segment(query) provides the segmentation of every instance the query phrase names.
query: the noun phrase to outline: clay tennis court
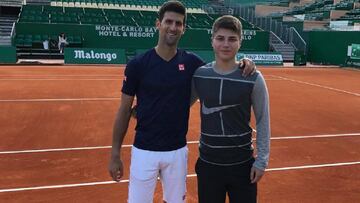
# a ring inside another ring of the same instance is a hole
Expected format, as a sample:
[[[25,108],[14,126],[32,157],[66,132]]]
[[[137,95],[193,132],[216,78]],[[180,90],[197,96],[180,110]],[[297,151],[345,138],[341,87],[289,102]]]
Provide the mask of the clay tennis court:
[[[116,112],[119,105],[124,67],[112,66],[0,66],[0,202],[126,202],[127,196],[129,159],[136,121],[132,119],[124,144],[122,156],[126,170],[123,180],[119,183],[112,182],[107,170],[112,134],[112,127]],[[268,170],[259,185],[259,203],[303,202],[360,202],[360,70],[329,68],[260,68],[268,85],[270,97],[272,137],[270,161]],[[198,154],[199,116],[199,105],[195,104],[191,111],[189,131],[187,136],[189,144],[189,167],[187,203],[197,203],[196,179],[194,165]],[[158,184],[154,203],[162,202],[161,186]]]

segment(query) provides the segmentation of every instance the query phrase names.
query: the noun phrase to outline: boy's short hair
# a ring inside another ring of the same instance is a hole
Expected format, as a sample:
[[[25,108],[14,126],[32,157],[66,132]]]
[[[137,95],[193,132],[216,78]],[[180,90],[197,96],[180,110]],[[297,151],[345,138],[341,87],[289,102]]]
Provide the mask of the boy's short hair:
[[[220,29],[226,29],[230,30],[234,32],[238,35],[240,40],[242,39],[242,25],[240,21],[240,20],[233,16],[229,15],[225,15],[216,19],[212,27],[212,36],[214,36],[214,32],[215,33]]]
[[[164,3],[161,7],[159,11],[159,21],[161,22],[164,16],[165,12],[174,12],[179,14],[184,15],[184,19],[183,22],[185,25],[186,17],[186,9],[184,5],[179,1],[173,0],[172,0]]]

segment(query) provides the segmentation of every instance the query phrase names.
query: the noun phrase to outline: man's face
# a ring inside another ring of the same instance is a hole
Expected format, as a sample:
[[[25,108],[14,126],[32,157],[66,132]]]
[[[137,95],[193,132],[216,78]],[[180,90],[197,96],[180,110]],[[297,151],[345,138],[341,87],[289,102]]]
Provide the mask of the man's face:
[[[217,59],[225,61],[233,60],[239,49],[241,44],[241,40],[239,36],[234,32],[232,30],[220,28],[220,29],[213,34],[212,41],[212,45],[216,58]]]
[[[157,20],[156,24],[157,28],[159,31],[159,38],[160,42],[165,44],[169,46],[177,46],[177,44],[179,40],[183,34],[185,29],[184,20],[184,15],[178,14],[180,13],[170,12],[165,12],[162,21]]]

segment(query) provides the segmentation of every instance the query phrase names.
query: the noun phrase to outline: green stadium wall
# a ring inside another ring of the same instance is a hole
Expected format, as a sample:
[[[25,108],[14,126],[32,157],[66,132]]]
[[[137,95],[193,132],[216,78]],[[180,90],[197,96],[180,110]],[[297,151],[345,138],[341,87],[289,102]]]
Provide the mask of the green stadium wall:
[[[1,46],[0,49],[0,63],[16,63],[17,59],[16,50],[16,48],[11,46]]]
[[[82,44],[84,48],[108,48],[110,49],[117,48],[134,50],[139,49],[147,49],[153,47],[157,42],[158,37],[156,29],[153,27],[118,26],[98,25],[84,25],[62,24],[27,23],[20,23],[16,23],[16,33],[26,35],[30,34],[33,35],[57,35],[62,32],[69,36],[82,36],[84,40]],[[207,50],[212,49],[210,41],[211,34],[209,29],[187,29],[179,44],[179,47],[187,49],[198,50]],[[241,49],[245,51],[269,51],[269,34],[267,31],[251,30],[244,30],[244,38]],[[137,36],[141,34],[141,38]]]
[[[309,62],[323,64],[342,65],[346,62],[347,56],[348,46],[352,44],[360,44],[360,32],[358,31],[309,31],[308,51],[308,55],[307,57]]]

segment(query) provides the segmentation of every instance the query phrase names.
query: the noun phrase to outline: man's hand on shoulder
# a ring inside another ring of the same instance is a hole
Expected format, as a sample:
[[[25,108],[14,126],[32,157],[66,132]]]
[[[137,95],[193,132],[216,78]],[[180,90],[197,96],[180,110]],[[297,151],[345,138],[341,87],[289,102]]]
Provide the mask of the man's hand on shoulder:
[[[239,68],[242,69],[243,69],[243,74],[241,74],[245,77],[250,76],[248,75],[253,75],[256,71],[256,67],[255,63],[250,59],[248,58],[244,58],[239,61]]]

